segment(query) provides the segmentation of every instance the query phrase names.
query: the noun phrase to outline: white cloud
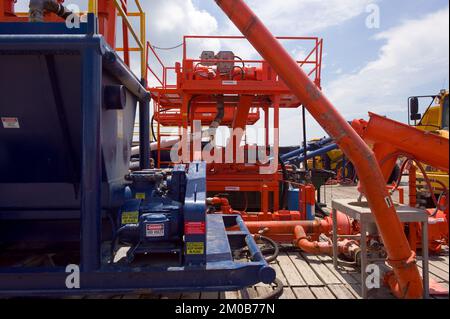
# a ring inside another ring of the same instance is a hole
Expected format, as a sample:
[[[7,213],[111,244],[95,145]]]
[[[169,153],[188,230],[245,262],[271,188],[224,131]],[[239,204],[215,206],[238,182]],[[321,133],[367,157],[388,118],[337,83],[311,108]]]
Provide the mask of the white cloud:
[[[410,95],[426,93],[437,93],[441,87],[436,87],[434,92],[420,92],[421,88],[430,86],[437,82],[439,86],[443,80],[448,77],[449,61],[449,7],[418,19],[404,21],[401,25],[380,33],[373,38],[377,41],[385,41],[380,50],[377,59],[368,63],[357,72],[348,74],[344,74],[334,80],[326,86],[325,93],[344,115],[349,119],[356,117],[366,116],[368,110],[382,114],[402,110],[406,112],[405,100]]]
[[[270,30],[275,36],[315,36],[319,32],[329,27],[335,26],[345,22],[365,12],[366,8],[369,3],[374,3],[380,0],[301,0],[303,1],[295,0],[246,0],[246,2],[256,14]],[[220,41],[220,48],[225,50],[232,49],[240,55],[248,59],[259,59],[260,57],[253,47],[249,46],[246,40],[241,43],[234,41],[232,42]],[[227,17],[223,26],[222,24],[219,31],[221,35],[241,35],[240,32]],[[304,51],[309,53],[310,48],[296,48],[292,55],[298,57]],[[282,45],[289,45],[293,41],[284,41]]]
[[[147,38],[155,45],[162,47],[170,47],[181,43],[184,34],[197,35],[218,34],[218,24],[216,18],[204,10],[201,10],[193,4],[192,0],[167,0],[161,1],[145,0],[140,2],[144,10],[147,14]],[[183,52],[179,49],[177,50],[161,52],[166,66],[174,66],[175,62],[181,60]],[[74,4],[79,6],[81,10],[87,10],[87,0],[65,0],[65,5]],[[18,0],[16,7],[16,11],[24,12],[28,11],[28,6],[29,0]],[[139,58],[137,54],[132,53],[132,68],[135,73],[139,74],[140,68]],[[120,24],[121,19],[119,18],[117,28],[117,39],[118,45],[121,45],[122,34]],[[139,30],[138,18],[131,17],[130,20],[135,27],[135,30]],[[128,0],[130,11],[136,11],[134,1]],[[152,67],[158,72],[162,72],[153,58]],[[133,47],[134,43],[130,35],[130,42]]]
[[[180,40],[183,34],[209,34],[217,31],[218,25],[216,19],[209,13],[194,6],[192,0],[166,0],[164,1],[144,1],[143,6],[144,10],[149,13],[149,31],[153,35],[170,39],[174,36],[178,36]]]
[[[321,0],[282,0],[267,0],[263,1],[259,0],[246,0],[248,4],[273,33],[280,35],[311,35],[329,27],[338,25],[359,15],[364,13],[368,4],[377,2],[379,0],[329,0],[325,1]]]
[[[435,92],[422,92],[420,88],[427,87],[437,82],[439,86],[448,77],[449,59],[449,9],[447,8],[418,19],[405,21],[400,25],[378,34],[373,40],[381,42],[378,57],[350,73],[343,65],[334,65],[336,78],[325,86],[324,92],[347,119],[365,116],[369,110],[380,113],[387,113],[394,110],[405,110],[406,97],[410,95]],[[367,5],[380,0],[263,0],[245,0],[275,35],[315,35],[329,28],[334,27],[365,13]],[[218,19],[197,5],[201,1],[185,0],[169,0],[161,1],[143,0],[142,3],[147,14],[148,27],[147,36],[154,45],[169,47],[181,43],[183,34],[200,34],[205,35],[220,34],[240,34],[229,20],[223,16],[219,27]],[[281,127],[295,128],[296,133],[291,129],[281,131],[281,141],[285,144],[298,143],[301,131],[300,122],[300,110],[283,110]],[[197,50],[208,48],[216,51],[232,47],[242,58],[258,58],[253,49],[244,41],[232,45],[222,41],[204,42],[196,47]],[[180,61],[182,50],[161,51],[166,65],[173,66],[176,61]],[[310,133],[318,136],[322,135],[320,127],[309,120]],[[26,12],[28,0],[18,0],[18,9]],[[299,57],[304,56],[305,48],[294,48],[293,55]],[[139,68],[137,56],[133,54],[133,68],[136,72]],[[66,0],[66,3],[82,4],[87,0]],[[119,27],[118,38],[121,36]],[[435,87],[437,92],[441,87]]]

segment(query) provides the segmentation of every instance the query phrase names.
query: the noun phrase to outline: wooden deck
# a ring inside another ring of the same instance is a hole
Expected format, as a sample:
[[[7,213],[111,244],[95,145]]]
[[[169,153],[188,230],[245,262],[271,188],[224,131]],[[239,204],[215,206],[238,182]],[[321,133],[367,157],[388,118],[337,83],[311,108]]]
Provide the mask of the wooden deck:
[[[360,274],[357,269],[341,266],[338,270],[334,269],[331,257],[310,255],[291,249],[282,251],[277,261],[271,264],[277,273],[277,277],[283,282],[284,292],[280,299],[361,299],[361,285]],[[220,292],[171,294],[119,296],[115,298],[171,299],[250,299],[261,297],[267,294],[273,288],[267,285],[260,284],[241,291],[237,291],[221,293]],[[448,289],[449,281],[449,260],[448,251],[442,255],[430,257],[430,278]],[[325,203],[331,204],[332,199],[345,198],[357,198],[358,194],[355,187],[341,186],[325,186],[323,191]],[[369,292],[369,298],[380,299],[394,298],[385,286]],[[449,299],[447,295],[433,298]],[[398,197],[394,196],[394,200],[398,200]],[[406,199],[408,194],[404,193]],[[419,267],[422,265],[419,260]]]
[[[277,271],[277,277],[281,280],[284,286],[283,294],[280,299],[361,299],[361,277],[358,269],[341,266],[336,270],[333,266],[331,257],[310,255],[296,250],[291,247],[283,247],[277,261],[270,264]],[[112,297],[100,295],[80,297],[78,298],[99,299],[221,299],[252,299],[264,296],[273,289],[270,285],[259,284],[240,291],[222,292],[187,293],[156,294],[148,295],[120,295]],[[448,290],[449,282],[449,258],[448,249],[439,256],[430,256],[430,279],[438,283]],[[346,186],[327,186],[321,191],[324,197],[322,200],[330,206],[332,199],[352,198],[356,199],[358,195],[356,187]],[[387,287],[383,286],[369,292],[369,299],[394,299]],[[431,296],[437,299],[448,299],[448,296]],[[418,259],[419,268],[421,268],[420,255]],[[405,200],[409,196],[405,190]],[[398,196],[394,196],[394,200],[398,202]]]
[[[352,268],[340,267],[339,271],[334,269],[331,258],[326,256],[315,256],[290,250],[280,254],[277,262],[272,263],[272,267],[276,270],[278,278],[283,282],[284,288],[283,294],[280,299],[361,299],[361,284],[359,272]],[[251,299],[262,297],[273,289],[269,285],[259,284],[241,291],[223,292],[191,293],[157,294],[153,295],[129,295],[112,297],[119,299]],[[449,281],[449,259],[448,255],[432,257],[430,264],[430,277],[448,289]],[[369,293],[369,299],[394,299],[387,288],[382,287]],[[448,299],[448,296],[434,296],[431,298],[442,299]],[[100,296],[92,296],[88,298],[107,298]]]

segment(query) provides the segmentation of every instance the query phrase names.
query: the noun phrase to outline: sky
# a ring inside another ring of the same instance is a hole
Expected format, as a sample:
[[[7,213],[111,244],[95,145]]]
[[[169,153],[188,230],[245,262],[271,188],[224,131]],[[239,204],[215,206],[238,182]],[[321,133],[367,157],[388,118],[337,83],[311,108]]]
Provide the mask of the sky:
[[[346,119],[367,118],[369,111],[383,115],[403,122],[407,121],[407,100],[408,96],[435,94],[449,85],[449,0],[245,0],[276,36],[316,36],[324,39],[322,82],[323,92]],[[148,16],[147,35],[152,44],[159,47],[172,47],[182,42],[183,35],[240,35],[238,31],[218,7],[213,0],[140,0]],[[297,145],[302,141],[301,110],[281,110],[280,145]],[[232,48],[235,53],[245,59],[258,58],[258,54],[244,41],[233,43],[208,40],[192,44],[188,53],[196,59],[201,50],[219,50]],[[169,51],[158,51],[165,64],[171,66],[182,59],[181,48]],[[282,42],[295,58],[303,58],[309,47],[303,44]],[[307,125],[309,139],[327,135],[309,115]],[[65,4],[77,4],[84,10],[88,0],[65,0]],[[17,11],[26,11],[28,0],[18,0]],[[138,71],[138,58],[133,56],[133,69]]]

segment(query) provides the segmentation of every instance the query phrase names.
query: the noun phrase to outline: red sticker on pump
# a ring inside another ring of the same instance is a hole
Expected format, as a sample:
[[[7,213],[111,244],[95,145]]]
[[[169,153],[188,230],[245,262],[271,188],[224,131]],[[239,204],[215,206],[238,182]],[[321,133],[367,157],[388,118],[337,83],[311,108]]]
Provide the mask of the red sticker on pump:
[[[185,234],[188,235],[202,235],[206,233],[206,229],[205,222],[186,222],[185,225]]]
[[[146,237],[163,237],[164,235],[164,224],[147,224],[146,227]]]

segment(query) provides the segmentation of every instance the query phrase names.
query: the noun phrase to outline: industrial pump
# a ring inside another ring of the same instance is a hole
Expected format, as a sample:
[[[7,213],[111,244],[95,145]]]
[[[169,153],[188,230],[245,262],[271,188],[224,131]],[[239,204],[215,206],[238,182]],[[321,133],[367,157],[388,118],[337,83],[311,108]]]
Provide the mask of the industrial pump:
[[[133,172],[126,176],[131,185],[127,189],[127,200],[120,211],[117,222],[120,226],[115,234],[112,246],[112,259],[115,253],[116,242],[124,242],[132,245],[127,254],[128,262],[132,262],[136,254],[151,254],[158,253],[177,254],[181,265],[183,252],[183,226],[184,222],[182,208],[183,208],[186,177],[184,166],[180,165],[171,176],[167,176],[167,172],[160,170],[148,170]]]

